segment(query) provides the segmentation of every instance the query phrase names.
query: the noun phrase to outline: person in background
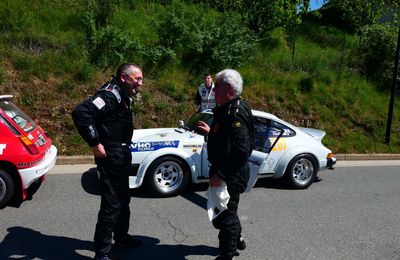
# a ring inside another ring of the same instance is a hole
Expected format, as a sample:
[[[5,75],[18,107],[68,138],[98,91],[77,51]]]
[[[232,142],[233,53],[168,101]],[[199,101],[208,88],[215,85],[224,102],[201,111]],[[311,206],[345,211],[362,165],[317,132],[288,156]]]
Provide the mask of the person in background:
[[[73,121],[79,133],[92,150],[100,177],[100,183],[101,203],[94,238],[95,260],[106,260],[111,259],[110,253],[113,237],[115,241],[114,246],[118,248],[133,247],[141,244],[139,240],[128,234],[130,213],[129,175],[131,171],[131,153],[129,147],[133,133],[132,97],[137,94],[143,83],[143,77],[141,68],[134,64],[127,63],[119,66],[115,76],[101,87],[96,94],[79,104],[72,112]]]
[[[196,96],[196,101],[198,113],[206,109],[210,109],[214,108],[216,104],[215,101],[215,97],[213,89],[214,89],[214,84],[213,79],[211,73],[207,72],[208,73],[205,73],[203,78],[203,82],[198,88],[198,90]]]
[[[223,180],[226,184],[230,198],[226,209],[222,212],[212,221],[214,227],[220,230],[218,234],[220,255],[216,259],[223,260],[228,259],[232,259],[238,254],[237,249],[244,251],[246,244],[241,235],[242,229],[237,213],[240,194],[245,191],[249,178],[249,166],[247,161],[251,154],[254,147],[255,138],[254,119],[250,107],[241,97],[243,81],[241,76],[237,71],[230,69],[224,69],[216,75],[216,84],[214,89],[217,106],[213,110],[213,120],[210,128],[204,121],[199,121],[197,125],[201,130],[208,133],[208,160],[211,164],[209,175],[210,176],[209,185],[212,187],[217,187],[221,185]]]

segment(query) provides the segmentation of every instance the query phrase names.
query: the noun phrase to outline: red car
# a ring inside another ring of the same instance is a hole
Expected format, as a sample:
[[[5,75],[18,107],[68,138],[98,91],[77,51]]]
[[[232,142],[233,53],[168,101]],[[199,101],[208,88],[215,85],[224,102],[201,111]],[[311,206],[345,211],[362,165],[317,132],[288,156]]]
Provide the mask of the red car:
[[[52,145],[52,141],[48,136],[48,134],[29,117],[14,104],[10,101],[12,97],[11,95],[0,95],[0,208],[3,207],[13,198],[21,201],[26,199],[34,190],[38,188],[44,179],[46,174],[55,164],[57,153],[57,148]]]

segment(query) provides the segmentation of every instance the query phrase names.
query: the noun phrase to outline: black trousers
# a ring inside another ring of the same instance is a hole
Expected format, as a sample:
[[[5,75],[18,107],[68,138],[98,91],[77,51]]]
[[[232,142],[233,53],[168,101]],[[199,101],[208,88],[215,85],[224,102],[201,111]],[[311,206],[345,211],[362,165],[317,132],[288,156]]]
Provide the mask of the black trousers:
[[[114,234],[114,239],[117,240],[127,236],[129,228],[130,210],[129,205],[130,201],[129,186],[129,173],[131,169],[131,153],[128,146],[114,146],[110,147],[105,147],[107,158],[96,158],[97,168],[100,173],[100,184],[101,202],[94,238],[94,250],[96,254],[106,254],[110,252],[112,244],[113,232]]]
[[[237,242],[241,235],[242,230],[240,222],[237,213],[240,195],[243,189],[241,185],[227,184],[230,197],[227,207],[229,207],[213,220],[213,225],[215,228],[220,230],[218,235],[219,241],[219,248],[222,254],[231,257],[237,255]]]

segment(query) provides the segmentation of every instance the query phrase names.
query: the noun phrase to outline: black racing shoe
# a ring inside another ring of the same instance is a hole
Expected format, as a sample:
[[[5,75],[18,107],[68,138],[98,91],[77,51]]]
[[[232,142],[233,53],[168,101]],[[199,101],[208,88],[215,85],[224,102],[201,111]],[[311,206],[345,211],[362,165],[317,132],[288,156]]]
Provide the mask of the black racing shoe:
[[[139,246],[142,242],[142,241],[129,235],[123,238],[124,239],[119,239],[115,240],[114,246],[116,249],[127,248]]]
[[[315,176],[314,181],[314,182],[318,182],[322,181],[322,178],[318,176]]]
[[[105,254],[101,255],[96,254],[94,258],[94,260],[113,260],[109,254]]]
[[[242,250],[246,249],[247,246],[245,240],[242,238],[244,237],[240,237],[238,241],[237,242],[237,248],[238,250]]]

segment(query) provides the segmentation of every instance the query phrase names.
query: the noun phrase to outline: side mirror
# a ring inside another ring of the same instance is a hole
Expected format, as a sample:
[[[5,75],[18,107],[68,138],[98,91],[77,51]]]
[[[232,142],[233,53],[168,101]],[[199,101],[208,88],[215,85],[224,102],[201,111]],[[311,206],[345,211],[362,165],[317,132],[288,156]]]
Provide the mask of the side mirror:
[[[181,120],[179,120],[177,124],[178,128],[183,128],[184,126],[184,122]]]

